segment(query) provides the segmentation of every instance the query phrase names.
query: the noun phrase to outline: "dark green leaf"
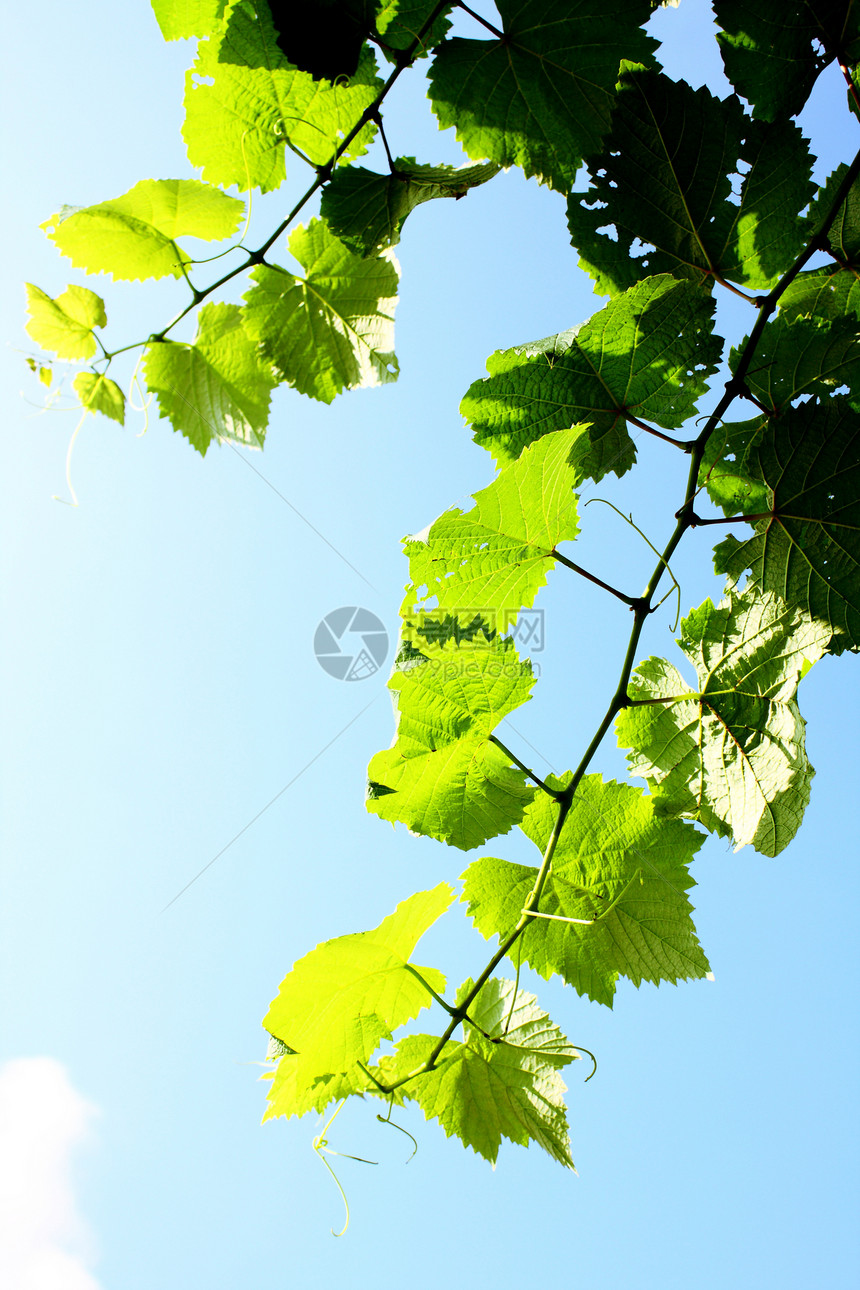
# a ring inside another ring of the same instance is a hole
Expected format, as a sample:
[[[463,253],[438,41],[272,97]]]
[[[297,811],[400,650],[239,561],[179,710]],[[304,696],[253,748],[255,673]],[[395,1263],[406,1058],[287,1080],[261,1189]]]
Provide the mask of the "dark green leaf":
[[[379,0],[267,0],[274,27],[278,34],[277,45],[291,64],[318,79],[336,80],[353,76],[356,71],[364,42],[374,28],[374,19]]]
[[[436,5],[435,0],[382,0],[382,6],[376,20],[376,28],[381,40],[382,51],[392,61],[396,61],[398,53],[412,47]],[[420,36],[420,43],[416,52],[417,57],[425,56],[443,40],[451,25],[447,16],[454,4],[447,6],[435,19],[429,29]]]
[[[498,173],[499,167],[493,164],[456,169],[450,166],[421,166],[412,158],[396,158],[394,173],[385,176],[361,167],[344,167],[337,171],[323,193],[320,211],[334,233],[354,252],[363,256],[372,255],[399,242],[403,223],[412,210],[421,203],[438,198],[461,198],[472,188],[486,182]]]
[[[860,395],[860,335],[855,317],[840,317],[829,323],[817,317],[792,316],[782,312],[766,325],[745,380],[751,391],[765,406],[780,412],[800,396],[826,396],[846,385],[851,394]],[[730,367],[735,370],[745,342],[730,354]]]
[[[792,123],[782,121],[772,126],[748,120],[736,99],[718,100],[704,87],[696,90],[653,71],[628,66],[622,78],[611,129],[604,151],[590,162],[593,183],[587,193],[572,193],[567,206],[573,245],[580,251],[580,263],[595,280],[599,293],[615,294],[649,274],[667,272],[701,281],[714,274],[754,287],[769,287],[792,263],[805,241],[805,226],[798,216],[812,196],[811,159],[805,139]],[[743,180],[738,172],[741,162],[749,168]],[[733,200],[732,179],[740,189]]]
[[[451,39],[439,48],[430,71],[430,98],[441,127],[456,126],[458,139],[472,159],[488,158],[504,166],[516,165],[562,192],[569,190],[583,157],[596,151],[608,126],[619,65],[622,58],[646,63],[657,44],[640,29],[650,13],[649,0],[616,0],[610,19],[587,0],[498,0],[497,7],[503,23],[503,39],[482,40]]]
[[[756,475],[754,466],[750,460],[750,450],[766,431],[767,423],[762,416],[743,423],[724,423],[717,428],[708,442],[700,469],[699,484],[707,488],[709,496],[727,515],[760,513],[769,507],[770,495],[767,485]]]
[[[756,523],[754,534],[742,542],[731,535],[715,548],[715,568],[738,579],[747,568],[758,588],[775,593],[825,625],[835,635],[829,646],[832,653],[860,646],[860,417],[844,399],[834,399],[824,406],[812,401],[788,410],[772,422],[750,454],[755,471],[771,490],[770,514]]]
[[[860,179],[855,179],[846,199],[842,204],[827,234],[830,247],[843,266],[860,267]],[[835,169],[817,195],[810,209],[807,222],[810,230],[816,231],[832,207],[838,189],[849,168],[843,163]]]
[[[618,977],[625,976],[638,986],[643,980],[655,983],[704,976],[710,968],[697,940],[686,891],[694,885],[687,868],[704,839],[689,823],[656,817],[652,800],[637,789],[592,775],[582,780],[560,834],[540,903],[540,912],[553,917],[532,917],[509,956],[527,963],[546,979],[558,972],[578,992],[611,1007]],[[492,858],[475,861],[465,872],[464,898],[477,928],[486,937],[506,938],[515,928],[535,884],[538,869]],[[522,828],[542,852],[546,849],[560,809],[542,793],[525,814]],[[571,777],[549,780],[552,787],[562,788]]]
[[[801,111],[821,70],[858,35],[857,10],[852,0],[714,0],[715,16],[722,30],[718,35],[726,72],[733,85],[754,107],[754,115],[770,121],[780,116],[795,116]],[[816,47],[819,41],[823,47],[823,53]]]
[[[596,479],[611,469],[620,475],[633,464],[636,454],[623,426],[625,412],[668,429],[678,429],[695,411],[697,398],[707,389],[706,378],[716,370],[723,343],[711,334],[714,301],[702,287],[665,274],[640,282],[579,327],[541,341],[494,353],[487,362],[489,378],[473,383],[461,404],[461,412],[473,427],[476,441],[489,449],[500,462],[517,458],[525,446],[548,432],[586,421],[592,425],[591,438],[596,445],[607,434],[620,438],[618,460],[611,453],[590,464]],[[579,463],[584,475],[588,465]]]
[[[852,315],[860,318],[860,278],[855,270],[842,269],[837,265],[830,265],[823,268],[800,273],[789,285],[780,298],[780,314],[790,320],[800,317],[818,317],[833,321]]]

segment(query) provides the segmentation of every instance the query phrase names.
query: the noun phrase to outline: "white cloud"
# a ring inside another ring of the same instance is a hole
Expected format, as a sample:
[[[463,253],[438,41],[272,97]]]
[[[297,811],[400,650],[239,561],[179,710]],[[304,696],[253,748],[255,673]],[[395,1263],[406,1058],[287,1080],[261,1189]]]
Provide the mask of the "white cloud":
[[[10,1060],[0,1067],[0,1284],[10,1290],[100,1290],[99,1284],[88,1269],[93,1261],[93,1242],[88,1230],[77,1210],[71,1166],[73,1150],[89,1136],[89,1126],[97,1111],[72,1087],[63,1064],[51,1058],[41,1057]]]

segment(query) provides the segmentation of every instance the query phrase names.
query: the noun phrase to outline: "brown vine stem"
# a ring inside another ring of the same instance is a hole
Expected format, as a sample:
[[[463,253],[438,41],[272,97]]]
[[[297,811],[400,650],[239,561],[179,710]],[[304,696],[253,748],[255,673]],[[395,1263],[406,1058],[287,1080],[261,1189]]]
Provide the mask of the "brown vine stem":
[[[383,1090],[387,1093],[432,1069],[471,1005],[500,962],[507,956],[538,908],[562,830],[578,786],[618,712],[635,701],[628,698],[627,691],[641,634],[655,594],[665,571],[686,530],[695,526],[693,504],[697,491],[698,475],[707,444],[732,402],[742,394],[746,376],[768,319],[775,309],[782,294],[820,246],[860,171],[860,154],[859,150],[838,187],[829,211],[803,251],[761,304],[758,317],[741,353],[735,372],[726,385],[723,395],[693,445],[684,502],[676,514],[676,525],[634,611],[634,620],[617,687],[602,719],[558,803],[558,814],[534,885],[516,927],[502,942],[461,1002],[429,1056],[422,1065]]]

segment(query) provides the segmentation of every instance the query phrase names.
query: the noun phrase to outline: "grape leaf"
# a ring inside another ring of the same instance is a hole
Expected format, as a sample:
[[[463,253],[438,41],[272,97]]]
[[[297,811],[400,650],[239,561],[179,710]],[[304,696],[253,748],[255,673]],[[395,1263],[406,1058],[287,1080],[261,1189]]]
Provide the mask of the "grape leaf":
[[[465,513],[454,507],[433,523],[425,539],[406,539],[403,547],[410,561],[410,577],[416,588],[426,587],[422,599],[436,598],[439,611],[449,610],[462,621],[475,611],[490,610],[487,616],[501,633],[516,621],[519,609],[530,606],[555,562],[553,552],[558,542],[574,540],[579,532],[575,488],[578,473],[569,463],[572,447],[584,434],[582,426],[549,434],[525,450],[521,458],[507,467],[491,485],[475,494],[475,507]]]
[[[801,111],[820,72],[858,34],[856,5],[852,14],[852,0],[714,0],[715,16],[722,30],[717,35],[727,76],[735,87],[754,107],[754,115],[772,121],[781,116],[795,116]],[[820,54],[814,45],[821,41],[825,52]]]
[[[855,179],[847,196],[830,227],[827,236],[832,251],[844,265],[856,268],[860,265],[860,179]],[[829,212],[839,187],[848,172],[848,166],[842,162],[832,173],[817,194],[808,214],[807,221],[810,231],[815,231]]]
[[[825,651],[830,630],[778,598],[749,587],[743,594],[731,593],[716,609],[709,599],[682,622],[681,648],[696,667],[699,691],[691,691],[675,668],[665,660],[652,658],[637,668],[630,689],[637,700],[678,698],[678,702],[628,707],[617,718],[618,743],[633,750],[629,756],[632,774],[648,779],[659,812],[689,815],[723,836],[733,836],[736,849],[750,843],[764,855],[775,856],[790,842],[800,825],[808,801],[813,772],[805,754],[804,723],[794,698],[800,679]]]
[[[608,127],[620,60],[647,61],[657,43],[640,29],[651,13],[649,0],[619,0],[613,5],[611,22],[587,0],[496,0],[503,25],[503,39],[479,40],[453,38],[437,50],[430,72],[430,99],[441,128],[457,126],[457,138],[472,159],[488,158],[505,167],[513,165],[564,193],[570,188],[583,157],[595,151]]]
[[[232,9],[223,31],[200,44],[197,59],[186,79],[184,136],[191,164],[202,169],[205,178],[213,183],[272,191],[285,180],[285,143],[287,139],[315,165],[326,165],[341,142],[376,97],[383,84],[377,78],[375,60],[369,48],[362,53],[357,72],[347,84],[320,82],[291,65],[276,44],[276,33],[267,7],[240,0]],[[371,141],[376,128],[370,122],[363,127],[344,154],[347,158],[362,155]]]
[[[377,16],[376,25],[382,51],[390,61],[396,62],[398,53],[410,48],[436,7],[435,0],[384,0]],[[422,36],[415,57],[423,57],[442,41],[451,25],[447,16],[454,4],[445,7]]]
[[[694,885],[687,868],[704,839],[689,823],[657,817],[652,799],[636,789],[591,775],[581,781],[563,826],[540,902],[540,911],[553,918],[532,917],[508,957],[525,962],[547,980],[557,972],[581,994],[612,1008],[618,976],[626,976],[638,987],[643,980],[655,983],[704,976],[710,969],[696,936],[686,891]],[[474,862],[465,872],[464,898],[477,929],[488,939],[497,933],[502,941],[516,928],[537,877],[538,869],[489,857]],[[521,827],[542,852],[546,849],[560,809],[543,793],[527,811]],[[563,788],[570,775],[548,781],[552,787]]]
[[[227,0],[152,0],[152,6],[163,38],[167,41],[186,38],[207,36],[215,29],[225,9]]]
[[[770,514],[756,522],[753,534],[742,542],[732,535],[715,547],[715,568],[737,580],[747,568],[760,590],[775,593],[825,625],[833,637],[828,648],[835,654],[860,645],[860,415],[843,399],[836,397],[823,406],[811,401],[785,412],[771,423],[749,455],[755,471],[771,491]]]
[[[855,317],[842,317],[829,322],[816,317],[793,316],[782,311],[766,325],[756,349],[754,359],[746,377],[747,386],[766,407],[781,411],[799,397],[805,395],[829,395],[844,384],[855,397],[860,395],[860,338]],[[731,352],[729,364],[733,372],[745,347],[746,341]]]
[[[469,1007],[469,1020],[463,1023],[464,1042],[449,1041],[434,1068],[402,1086],[399,1092],[418,1103],[427,1119],[436,1118],[449,1136],[455,1135],[489,1161],[495,1163],[503,1137],[525,1147],[533,1140],[564,1166],[573,1169],[563,1096],[566,1088],[558,1070],[579,1056],[529,992],[517,991],[514,982],[490,978]],[[439,1040],[433,1035],[412,1035],[399,1042],[394,1059],[386,1059],[381,1068],[386,1079],[393,1082],[426,1061]],[[474,984],[467,979],[457,993],[458,1002],[465,998]]]
[[[430,890],[417,893],[402,902],[376,929],[323,942],[297,962],[283,979],[262,1026],[293,1051],[282,1056],[269,1096],[269,1116],[302,1114],[322,1097],[342,1096],[342,1086],[361,1082],[354,1065],[366,1062],[382,1040],[433,1002],[431,991],[443,992],[446,978],[435,968],[413,968],[409,960],[421,935],[449,908],[455,891],[445,882]],[[333,1076],[335,1091],[329,1095]],[[316,1086],[322,1078],[325,1088]]]
[[[837,265],[830,265],[822,268],[800,273],[789,285],[780,298],[780,315],[789,320],[801,317],[815,317],[824,318],[832,322],[853,314],[855,318],[860,316],[860,278],[854,270],[846,270]]]
[[[581,326],[542,341],[497,352],[487,360],[488,377],[471,385],[459,408],[474,429],[474,438],[500,461],[517,458],[525,446],[547,433],[583,420],[591,423],[593,443],[610,433],[620,438],[620,458],[600,460],[598,478],[610,468],[620,475],[634,463],[635,451],[623,425],[625,411],[668,429],[677,429],[690,417],[721,357],[722,341],[711,333],[714,304],[709,292],[697,284],[662,274],[636,284]]]
[[[289,249],[306,271],[306,278],[295,277],[279,267],[259,266],[250,274],[256,285],[245,296],[244,324],[250,337],[259,342],[261,354],[272,363],[282,379],[304,393],[329,404],[344,388],[373,386],[396,380],[398,369],[393,351],[394,335],[393,314],[397,303],[398,267],[391,251],[371,260],[356,256],[331,234],[323,220],[312,219],[307,227],[295,227],[289,238]]]
[[[261,357],[242,325],[242,309],[237,305],[209,303],[200,310],[197,335],[192,345],[168,341],[150,343],[144,363],[146,384],[157,396],[160,414],[169,418],[175,430],[180,431],[203,456],[213,440],[229,440],[262,448],[268,419],[270,394],[277,382],[270,368]]]
[[[74,377],[73,388],[82,406],[92,413],[98,412],[124,425],[125,407],[125,398],[123,392],[115,382],[104,375],[91,372],[80,372]]]
[[[106,326],[105,306],[101,297],[86,288],[72,284],[54,300],[38,287],[26,283],[29,318],[26,329],[31,338],[44,349],[64,359],[87,359],[96,352],[97,344],[93,328]]]
[[[188,257],[176,246],[176,237],[189,236],[208,241],[226,239],[236,230],[244,212],[244,203],[214,187],[196,180],[142,180],[122,196],[84,208],[65,208],[40,225],[63,254],[69,257],[74,265],[91,273],[107,272],[118,280],[140,280],[170,275],[181,277],[180,264],[188,264]]]
[[[405,218],[420,204],[438,198],[462,198],[471,188],[486,182],[500,172],[496,164],[460,168],[418,165],[414,158],[398,157],[394,163],[394,171],[386,176],[361,167],[344,167],[337,171],[324,189],[321,202],[321,214],[337,237],[358,255],[367,256],[398,243]]]
[[[591,162],[591,189],[570,194],[568,220],[574,246],[580,251],[580,265],[591,275],[600,294],[616,294],[649,274],[667,272],[701,281],[714,274],[754,287],[769,287],[793,262],[805,242],[805,226],[798,216],[815,191],[810,179],[812,160],[805,140],[793,122],[778,122],[771,126],[746,118],[736,99],[718,100],[704,87],[696,90],[653,71],[627,66],[622,78],[611,130],[603,152]],[[732,179],[741,161],[749,167],[736,200],[732,201]]]
[[[767,423],[762,416],[740,423],[722,423],[714,432],[708,442],[700,469],[698,485],[706,487],[710,497],[728,515],[761,513],[769,507],[770,493],[765,483],[756,473],[750,458],[750,450],[766,431]]]
[[[534,680],[529,664],[520,661],[509,638],[476,636],[471,643],[446,642],[423,645],[421,654],[412,649],[387,682],[394,694],[399,719],[393,747],[375,754],[368,767],[369,795],[367,809],[381,818],[406,824],[412,832],[433,837],[465,850],[481,845],[489,838],[509,831],[521,818],[535,791],[525,785],[523,772],[512,768],[508,757],[489,738],[502,718],[528,699]]]

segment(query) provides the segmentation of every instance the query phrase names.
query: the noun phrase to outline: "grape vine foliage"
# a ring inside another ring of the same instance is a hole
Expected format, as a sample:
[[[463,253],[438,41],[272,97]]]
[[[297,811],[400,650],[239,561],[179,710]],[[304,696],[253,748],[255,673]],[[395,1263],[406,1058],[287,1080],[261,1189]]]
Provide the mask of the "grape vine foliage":
[[[348,390],[396,381],[397,247],[418,205],[463,196],[512,167],[562,195],[573,252],[605,304],[570,330],[496,351],[464,394],[460,412],[497,470],[492,484],[403,544],[409,571],[397,660],[389,684],[397,714],[393,743],[370,760],[366,809],[390,824],[470,853],[458,892],[447,881],[399,900],[381,893],[379,926],[325,941],[292,964],[267,1011],[266,1119],[336,1112],[350,1097],[377,1098],[386,1119],[408,1100],[491,1163],[503,1141],[538,1146],[572,1169],[564,1082],[585,1056],[519,983],[522,965],[610,1008],[620,977],[637,985],[705,978],[711,969],[694,927],[689,867],[708,832],[776,858],[800,828],[813,777],[797,695],[800,682],[821,657],[860,649],[860,151],[815,187],[810,145],[795,121],[823,69],[836,64],[845,80],[846,118],[833,129],[847,144],[860,123],[860,10],[854,0],[713,0],[718,42],[733,93],[722,99],[666,75],[647,23],[659,0],[615,0],[610,17],[588,0],[501,0],[487,17],[468,5],[427,0],[151,0],[164,38],[198,41],[186,82],[183,136],[197,178],[147,180],[87,208],[61,207],[42,228],[75,268],[129,282],[171,277],[187,284],[187,304],[136,342],[108,346],[106,303],[93,289],[72,285],[54,295],[28,284],[29,335],[44,353],[29,364],[47,386],[56,362],[79,364],[72,386],[83,411],[124,423],[128,405],[114,362],[137,352],[134,381],[153,397],[159,413],[202,457],[214,441],[264,448],[272,390],[283,384],[326,404]],[[570,771],[543,779],[496,734],[502,719],[541,693],[531,663],[516,651],[517,617],[534,605],[548,579],[588,579],[630,609],[617,683],[587,746],[570,750]],[[588,513],[577,502],[583,484],[636,470],[635,432],[651,436],[678,477],[676,509],[644,590],[618,588],[573,558]],[[684,665],[639,653],[643,626],[671,589],[673,553],[715,525],[714,568],[727,579],[722,600],[691,608],[678,627]],[[461,168],[390,153],[386,131],[390,89],[415,67],[424,71],[439,128],[453,127],[469,162]],[[457,903],[476,928],[474,976],[450,987],[441,968],[413,961],[420,938]],[[289,166],[307,168],[308,190],[256,250],[243,245],[244,193],[277,191]],[[714,332],[715,299],[727,291],[748,313],[747,334],[726,340]],[[629,759],[629,784],[603,778],[593,763],[612,732]],[[504,858],[505,838],[517,829],[534,849],[530,865]],[[382,143],[388,168],[373,171],[361,161],[374,139]],[[185,239],[213,243],[213,258],[193,258]],[[173,338],[186,315],[197,319],[194,342]],[[239,279],[243,304],[218,298]]]

